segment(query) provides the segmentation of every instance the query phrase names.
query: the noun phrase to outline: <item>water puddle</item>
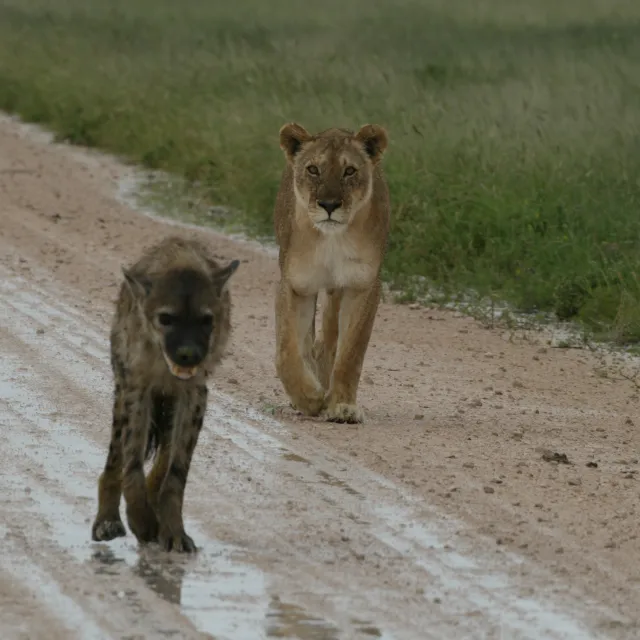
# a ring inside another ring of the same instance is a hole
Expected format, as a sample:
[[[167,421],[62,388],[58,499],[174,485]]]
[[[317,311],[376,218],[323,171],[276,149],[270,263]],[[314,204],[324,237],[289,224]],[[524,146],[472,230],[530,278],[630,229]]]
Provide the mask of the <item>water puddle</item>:
[[[303,608],[294,604],[284,602],[276,596],[271,599],[267,613],[267,637],[272,638],[296,638],[302,640],[340,640],[337,628],[323,620],[312,616]]]
[[[8,358],[0,376],[0,402],[4,422],[3,439],[7,451],[14,451],[42,470],[37,476],[48,482],[46,490],[35,484],[17,468],[12,475],[20,480],[19,484],[30,487],[25,510],[46,519],[49,540],[80,562],[91,564],[97,576],[104,576],[105,586],[126,568],[142,578],[149,587],[162,598],[179,606],[182,612],[200,631],[219,635],[224,638],[256,638],[256,629],[263,628],[268,602],[265,576],[261,570],[238,556],[238,549],[207,538],[196,523],[187,519],[187,527],[201,548],[195,559],[177,561],[155,548],[139,549],[132,535],[107,543],[91,543],[90,527],[95,499],[95,482],[104,462],[104,452],[75,434],[67,425],[47,417],[54,412],[54,407],[39,397],[34,405],[34,395],[20,383],[29,379],[26,372],[16,374],[17,363]],[[116,594],[135,610],[140,610],[134,593]]]
[[[155,562],[146,557],[148,554],[141,550],[138,561],[132,571],[144,580],[150,588],[164,599],[172,604],[183,605],[183,584],[188,571],[182,566],[171,561],[167,561],[163,563]],[[193,603],[186,602],[188,605]]]

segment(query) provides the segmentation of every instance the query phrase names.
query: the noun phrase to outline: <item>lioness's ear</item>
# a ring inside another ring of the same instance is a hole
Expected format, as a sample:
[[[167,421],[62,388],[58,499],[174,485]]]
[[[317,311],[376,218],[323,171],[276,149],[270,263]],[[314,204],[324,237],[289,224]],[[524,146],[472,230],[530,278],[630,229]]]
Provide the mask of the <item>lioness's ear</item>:
[[[289,161],[292,162],[295,156],[304,142],[309,140],[311,136],[305,128],[296,123],[288,123],[281,128],[279,133],[280,141],[280,146]]]
[[[150,280],[147,278],[138,274],[134,274],[129,270],[128,270],[123,267],[122,272],[125,278],[125,281],[134,297],[139,299],[144,298],[150,293],[152,284]]]
[[[374,164],[378,162],[382,157],[388,145],[388,136],[386,130],[382,127],[378,125],[367,124],[362,126],[356,135],[356,139],[363,143],[366,152]]]
[[[222,268],[215,271],[212,276],[214,283],[220,292],[223,291],[229,279],[235,272],[240,264],[240,260],[234,260],[227,265],[228,266]]]

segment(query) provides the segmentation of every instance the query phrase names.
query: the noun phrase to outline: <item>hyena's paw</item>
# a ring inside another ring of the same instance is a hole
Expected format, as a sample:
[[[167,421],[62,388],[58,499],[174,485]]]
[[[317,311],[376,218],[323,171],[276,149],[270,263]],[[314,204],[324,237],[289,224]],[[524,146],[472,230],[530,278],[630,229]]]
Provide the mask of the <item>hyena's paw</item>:
[[[139,542],[144,543],[157,541],[159,528],[158,520],[154,511],[147,501],[141,505],[131,508],[127,507],[127,520],[131,531],[135,535]]]
[[[92,527],[92,541],[109,541],[119,537],[123,537],[126,536],[126,530],[119,516],[117,518],[113,519],[96,518],[96,519]]]
[[[197,551],[197,548],[192,538],[183,530],[179,534],[174,534],[167,530],[161,528],[159,536],[159,543],[162,549],[168,552],[174,551],[180,553],[193,553]]]
[[[329,406],[323,415],[326,421],[338,423],[346,423],[350,424],[363,423],[365,418],[364,412],[361,408],[354,404],[337,403]]]

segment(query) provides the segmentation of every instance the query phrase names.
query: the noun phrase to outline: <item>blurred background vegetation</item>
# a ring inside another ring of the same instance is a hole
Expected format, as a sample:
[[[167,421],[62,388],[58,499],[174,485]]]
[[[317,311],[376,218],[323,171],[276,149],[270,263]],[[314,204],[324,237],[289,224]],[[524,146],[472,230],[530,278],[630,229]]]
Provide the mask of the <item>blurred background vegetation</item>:
[[[278,128],[295,119],[311,130],[376,122],[388,128],[391,140],[385,163],[393,200],[393,229],[385,270],[386,281],[403,290],[405,299],[436,292],[444,300],[470,292],[503,300],[524,312],[552,311],[561,319],[575,319],[599,336],[626,344],[640,341],[640,3],[635,0],[327,0],[317,4],[283,0],[236,0],[230,3],[189,0],[0,0],[0,108],[52,128],[61,139],[114,151],[150,168],[166,169],[184,178],[211,204],[232,206],[238,223],[256,236],[270,235],[273,203],[284,159],[278,146]]]

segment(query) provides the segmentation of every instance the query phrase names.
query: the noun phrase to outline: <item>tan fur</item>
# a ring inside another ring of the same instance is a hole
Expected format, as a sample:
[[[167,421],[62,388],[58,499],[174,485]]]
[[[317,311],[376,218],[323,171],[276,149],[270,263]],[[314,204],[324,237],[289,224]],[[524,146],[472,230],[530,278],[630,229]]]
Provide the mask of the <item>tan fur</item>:
[[[291,122],[280,130],[280,144],[287,159],[275,205],[274,224],[279,250],[280,279],[276,302],[276,366],[278,375],[294,406],[310,415],[324,414],[327,420],[337,422],[361,422],[365,415],[357,405],[357,392],[363,364],[380,298],[380,273],[389,231],[390,211],[388,188],[379,162],[387,146],[385,129],[376,125],[365,125],[356,133],[336,128],[312,135],[299,125]],[[323,315],[321,336],[315,340],[314,323],[318,293],[324,290],[328,295]]]
[[[163,549],[189,552],[197,549],[184,530],[182,511],[184,493],[192,457],[203,421],[207,403],[206,380],[222,357],[230,335],[231,299],[225,283],[237,267],[237,261],[223,269],[209,254],[205,246],[195,241],[170,236],[147,251],[137,263],[125,273],[125,279],[120,288],[111,330],[111,363],[115,381],[115,386],[111,440],[105,468],[99,479],[98,512],[92,530],[93,540],[109,540],[126,534],[119,513],[120,498],[124,494],[128,526],[140,542],[159,541]],[[164,355],[163,331],[157,312],[179,309],[185,298],[172,278],[179,278],[186,272],[195,273],[200,280],[189,298],[197,309],[203,308],[213,317],[210,336],[205,333],[206,354],[195,375],[186,381],[171,374]],[[153,467],[145,481],[143,465],[148,450],[156,453]]]

